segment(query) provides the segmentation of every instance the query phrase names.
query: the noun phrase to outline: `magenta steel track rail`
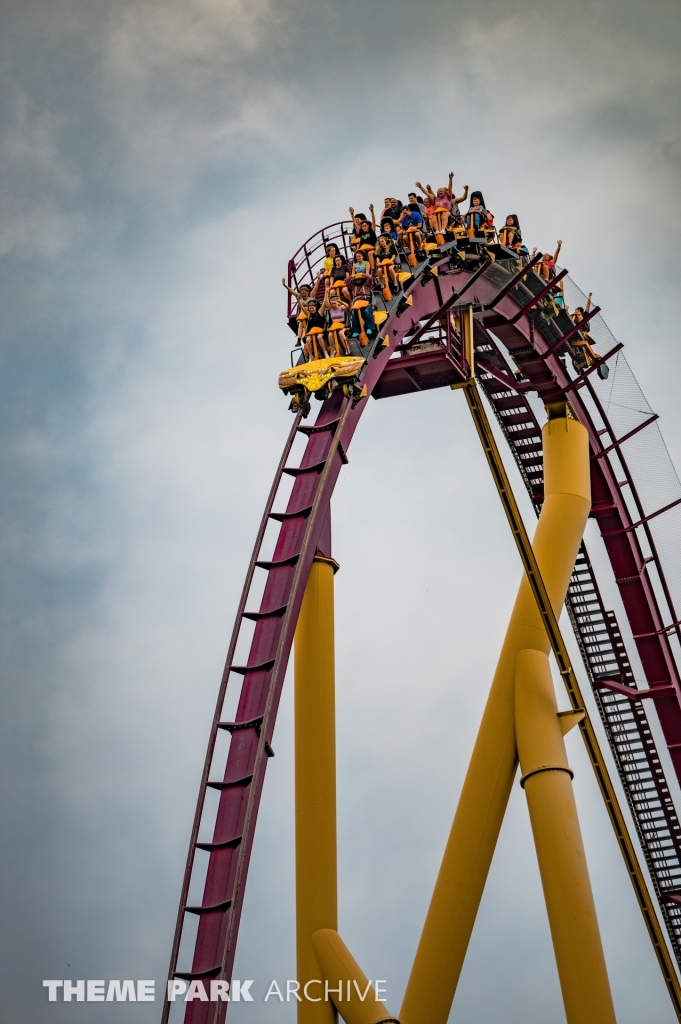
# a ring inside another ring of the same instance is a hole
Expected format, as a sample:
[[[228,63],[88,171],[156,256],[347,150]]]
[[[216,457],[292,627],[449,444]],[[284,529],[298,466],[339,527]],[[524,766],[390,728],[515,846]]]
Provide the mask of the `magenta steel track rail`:
[[[546,315],[546,284],[529,267],[518,281],[518,262],[488,264],[473,253],[465,258],[449,251],[421,264],[393,302],[363,371],[364,397],[353,405],[337,391],[322,404],[314,426],[295,420],[275,476],[247,574],[218,697],[192,832],[168,976],[208,984],[211,979],[230,979],[259,804],[283,682],[308,573],[316,551],[324,551],[331,496],[368,398],[445,385],[456,379],[464,360],[452,350],[452,315],[463,308],[480,311],[475,328],[476,352],[484,368],[480,379],[504,430],[537,508],[542,502],[541,433],[522,392],[534,389],[547,404],[567,397],[590,434],[594,511],[614,572],[650,691],[660,691],[656,707],[677,776],[681,778],[681,694],[678,671],[668,637],[671,626],[664,623],[647,566],[654,561],[663,584],[672,619],[676,620],[661,564],[650,534],[651,555],[645,557],[611,460],[612,451],[626,467],[620,444],[601,408],[607,445],[581,396],[583,387],[593,396],[588,376],[571,380],[560,358],[561,338],[574,336],[570,318]],[[651,805],[636,801],[633,781],[622,767],[626,758],[616,741],[616,720],[602,711],[607,703],[638,705],[634,720],[651,766],[656,749],[639,700],[605,690],[599,658],[607,643],[586,656],[592,630],[609,635],[613,652],[623,646],[616,625],[591,593],[598,590],[585,551],[577,565],[572,597],[567,601],[649,867],[657,871],[650,830],[643,820]],[[289,280],[298,285],[313,278],[329,240],[347,245],[347,226],[332,225],[307,241],[289,264]],[[678,960],[681,948],[681,894],[681,874],[670,882],[659,872],[654,881]],[[185,1024],[223,1024],[228,1003],[193,1001],[185,1005]],[[662,800],[675,851],[681,854],[678,823],[658,760],[651,785],[656,800]],[[182,971],[180,963],[187,913],[199,918],[190,965]],[[220,794],[209,842],[198,841],[202,826],[206,827],[205,797],[210,787]],[[222,777],[214,779],[216,738],[221,728],[232,735]],[[255,621],[248,659],[244,665],[234,665],[235,652],[246,622]],[[259,560],[266,529],[272,519],[281,523],[271,561]],[[241,685],[235,721],[222,721],[227,689],[240,679]],[[246,608],[257,567],[267,575],[258,611]],[[606,673],[613,682],[632,685],[633,676],[613,654]],[[284,473],[295,478],[285,511],[273,511]],[[294,439],[302,431],[308,440],[299,467],[287,466]],[[498,344],[524,369],[525,381],[517,384]],[[201,904],[187,905],[192,891],[206,871]],[[680,912],[675,932],[669,912],[673,903]],[[408,371],[397,385],[387,385],[403,367]],[[637,505],[643,529],[650,533],[640,500]],[[164,1003],[163,1024],[168,1021],[171,1005]],[[197,850],[208,859],[197,868]]]
[[[190,885],[197,847],[199,833],[209,782],[209,776],[214,754],[222,708],[224,704],[227,686],[241,625],[246,613],[246,605],[269,519],[282,477],[283,471],[296,437],[303,413],[299,413],[295,418],[283,451],[267,501],[252,553],[240,599],[218,695],[210,733],[208,747],[203,769],[183,880],[180,902],[171,955],[171,966],[176,967]],[[167,1021],[169,1006],[166,1002],[163,1013],[163,1020]]]
[[[415,323],[436,308],[437,296],[433,278],[424,289],[413,280],[410,284],[412,306],[398,300],[380,335],[384,343],[366,365],[362,381],[368,394],[354,406],[338,392],[322,404],[314,426],[295,424],[294,431],[306,433],[309,438],[299,467],[285,466],[293,442],[290,436],[270,495],[276,495],[281,474],[291,469],[295,481],[284,513],[273,512],[271,502],[263,520],[238,615],[221,687],[199,796],[178,917],[169,976],[192,980],[230,979],[258,808],[275,724],[280,695],[309,568],[323,534],[332,493],[355,430],[368,399],[390,355]],[[186,1024],[217,1024],[225,1018],[227,1003],[192,1001],[185,1008]],[[198,926],[190,970],[179,970],[178,960],[187,914],[198,915]],[[217,789],[220,795],[211,842],[198,842],[207,788]],[[209,779],[218,729],[231,732],[231,742],[222,779]],[[196,866],[197,849],[209,855],[201,904],[187,905]],[[235,721],[221,721],[227,685],[236,674],[243,678]],[[256,619],[247,664],[239,666],[232,663],[244,620]],[[247,596],[255,566],[268,573],[258,612],[246,611]],[[257,560],[266,522],[272,519],[282,522],[271,561]],[[168,1021],[171,1006],[166,1002],[162,1021]]]

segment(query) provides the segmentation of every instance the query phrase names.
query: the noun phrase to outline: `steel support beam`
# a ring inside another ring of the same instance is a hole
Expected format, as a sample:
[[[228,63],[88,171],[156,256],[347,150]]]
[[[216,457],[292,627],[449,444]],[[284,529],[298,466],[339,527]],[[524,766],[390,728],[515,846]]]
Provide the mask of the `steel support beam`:
[[[515,687],[517,658],[522,651],[531,650],[547,656],[551,648],[550,637],[559,646],[556,621],[541,612],[526,576],[521,584],[464,784],[400,1013],[401,1024],[446,1024],[449,1014],[518,765],[515,735]],[[582,424],[564,416],[549,421],[543,430],[545,454],[545,497],[534,542],[537,559],[526,570],[544,584],[537,565],[538,561],[547,580],[545,595],[548,610],[562,607],[590,508],[588,436]],[[589,1024],[614,1020],[605,970],[581,979],[599,1016],[583,1016],[584,1001],[578,1001],[579,1011],[574,1013],[573,985],[564,986],[564,998],[570,1024]],[[561,976],[571,972],[561,959],[562,945],[555,945]],[[504,490],[510,495],[508,481],[504,479]],[[473,381],[464,391],[476,389]]]
[[[295,810],[297,979],[303,992],[306,985],[322,977],[312,941],[313,934],[320,929],[338,930],[337,899],[336,792],[335,717],[334,592],[334,568],[330,559],[315,559],[311,567],[299,616],[294,643]],[[298,1024],[337,1024],[333,1003],[323,997],[318,1001],[304,998],[297,1005]]]
[[[576,677],[531,543],[526,530],[475,381],[471,380],[468,386],[463,389],[533,594],[569,697],[573,710],[586,710],[580,687]],[[681,1022],[681,985],[661,928],[650,892],[634,846],[590,718],[586,713],[579,725],[588,755],[610,818],[616,838],[677,1017]]]

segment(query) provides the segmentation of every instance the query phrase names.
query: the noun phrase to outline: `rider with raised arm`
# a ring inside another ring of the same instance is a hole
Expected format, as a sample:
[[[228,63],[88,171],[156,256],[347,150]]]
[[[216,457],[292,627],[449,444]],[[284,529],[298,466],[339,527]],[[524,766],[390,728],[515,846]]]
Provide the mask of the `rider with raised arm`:
[[[463,219],[458,205],[467,199],[469,191],[469,185],[464,185],[464,193],[459,197],[455,197],[453,193],[453,187],[454,173],[450,171],[449,178],[448,193],[452,201],[451,214],[451,228],[463,227]]]
[[[312,285],[306,284],[302,284],[298,290],[294,289],[287,285],[286,280],[282,277],[282,284],[291,295],[296,299],[298,307],[296,318],[298,325],[297,335],[299,346],[306,335],[306,324],[308,316],[308,303],[315,294],[322,272],[320,269]]]
[[[390,234],[381,234],[378,240],[375,253],[375,258],[377,269],[377,276],[380,283],[384,299],[388,302],[399,289],[396,268],[398,254],[396,244]]]
[[[552,257],[550,254],[544,254],[539,266],[538,272],[543,279],[548,282],[555,277],[555,270],[558,258],[562,245],[562,240],[558,240],[557,247]]]
[[[444,242],[444,236],[449,224],[453,203],[453,194],[452,189],[454,174],[450,171],[449,178],[447,187],[438,188],[435,198],[435,208],[434,212],[435,230],[436,239],[441,246]]]
[[[589,333],[589,323],[587,320],[571,343],[575,354],[573,361],[574,368],[580,373],[601,358],[593,347],[593,340]],[[588,294],[586,307],[577,306],[571,316],[573,323],[581,325],[590,311],[592,294]],[[601,379],[606,380],[609,375],[609,367],[603,363],[596,368],[596,372]]]
[[[424,186],[417,180],[416,185],[424,195],[425,199],[423,204],[426,208],[426,213],[424,220],[429,226],[432,231],[435,231],[435,220],[436,196],[430,185]]]

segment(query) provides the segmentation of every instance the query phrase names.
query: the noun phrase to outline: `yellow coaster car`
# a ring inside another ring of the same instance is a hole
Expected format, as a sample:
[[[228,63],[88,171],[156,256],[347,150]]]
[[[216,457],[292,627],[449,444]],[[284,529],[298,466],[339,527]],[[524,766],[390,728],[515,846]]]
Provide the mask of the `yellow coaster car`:
[[[342,387],[347,397],[355,399],[360,398],[361,390],[355,379],[367,360],[363,357],[349,356],[339,356],[310,361],[280,372],[278,383],[285,394],[292,394],[291,411],[295,412],[309,404],[308,400],[310,393],[316,393],[318,398],[326,398],[338,387]]]

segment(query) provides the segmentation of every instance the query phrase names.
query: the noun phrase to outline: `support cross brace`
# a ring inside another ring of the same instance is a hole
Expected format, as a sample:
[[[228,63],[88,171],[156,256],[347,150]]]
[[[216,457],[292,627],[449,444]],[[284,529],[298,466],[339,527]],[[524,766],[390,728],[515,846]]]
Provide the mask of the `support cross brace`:
[[[578,724],[633,887],[677,1017],[681,1022],[681,986],[668,949],[642,869],[605,762],[576,677],[533,550],[485,411],[475,379],[471,377],[463,390],[510,526],[560,672],[567,690],[573,711],[585,711],[584,718]]]

